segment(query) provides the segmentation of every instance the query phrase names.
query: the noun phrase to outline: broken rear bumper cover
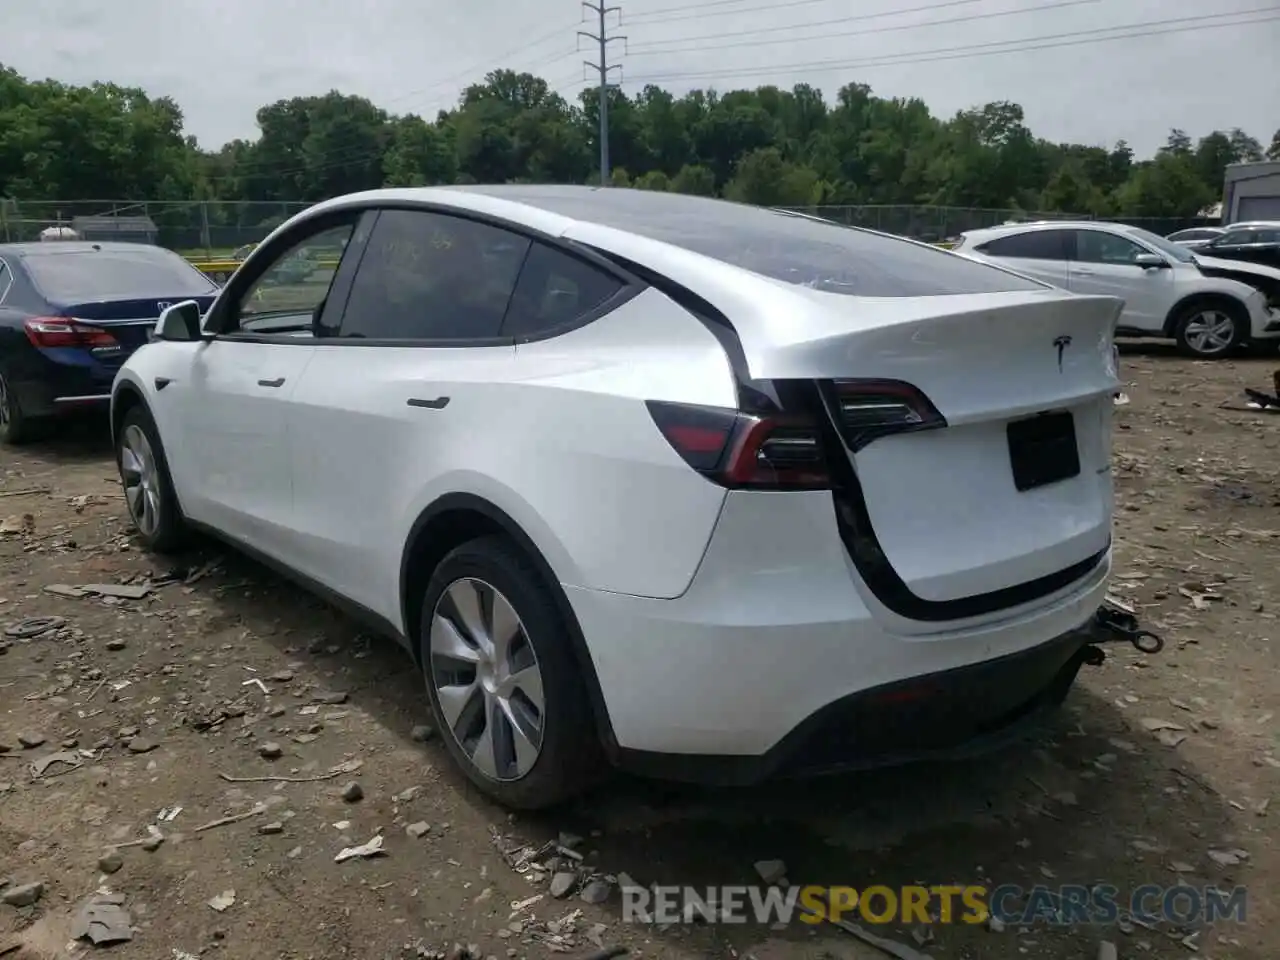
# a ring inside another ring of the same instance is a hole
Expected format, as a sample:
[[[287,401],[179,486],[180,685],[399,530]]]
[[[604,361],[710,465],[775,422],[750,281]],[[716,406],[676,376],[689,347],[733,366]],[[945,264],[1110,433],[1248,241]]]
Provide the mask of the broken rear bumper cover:
[[[1082,665],[1099,665],[1106,659],[1101,644],[1125,641],[1147,655],[1160,652],[1164,642],[1155,634],[1142,630],[1133,614],[1104,605],[1084,627],[1034,647],[990,660],[863,690],[830,704],[811,715],[762,756],[720,756],[665,754],[627,750],[618,751],[617,764],[629,771],[656,778],[723,786],[744,786],[770,779],[840,773],[926,761],[955,761],[979,756],[1025,738],[1064,701]]]

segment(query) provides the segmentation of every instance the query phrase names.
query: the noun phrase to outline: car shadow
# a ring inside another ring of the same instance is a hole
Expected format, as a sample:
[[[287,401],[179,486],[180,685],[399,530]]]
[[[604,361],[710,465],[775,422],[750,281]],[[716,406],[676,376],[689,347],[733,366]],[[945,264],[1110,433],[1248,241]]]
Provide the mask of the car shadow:
[[[113,458],[113,448],[108,414],[103,411],[60,418],[50,426],[48,434],[39,440],[25,445],[21,448],[24,458],[52,468],[69,463],[101,462],[104,457]]]
[[[1173,747],[1131,724],[1116,702],[1100,694],[1090,678],[1128,669],[1141,655],[1117,646],[1100,669],[1088,667],[1060,713],[1038,735],[1001,753],[972,761],[912,766],[804,781],[775,782],[748,789],[715,789],[651,781],[615,774],[590,794],[557,811],[511,817],[480,795],[456,769],[438,739],[421,747],[445,788],[473,809],[479,822],[507,824],[510,842],[541,846],[568,832],[580,836],[587,865],[605,875],[627,874],[642,886],[657,884],[696,888],[757,883],[756,861],[783,860],[791,883],[863,887],[949,884],[1018,887],[1110,884],[1126,894],[1145,884],[1204,886],[1222,877],[1205,855],[1236,814]],[[421,678],[411,658],[392,641],[372,638],[353,622],[239,554],[230,553],[213,581],[235,589],[237,614],[244,625],[273,624],[252,632],[291,658],[321,622],[324,634],[308,648],[355,705],[409,746],[412,729],[430,720]],[[1116,935],[1106,929],[1030,924],[1016,940],[977,924],[934,925],[934,955],[990,958],[1019,956],[1035,945],[1042,956],[1068,955]],[[747,923],[637,928],[637,934],[706,956],[749,951],[766,939],[812,945],[816,929],[800,924],[781,929]],[[924,952],[908,928],[890,922],[875,932]],[[1150,942],[1163,941],[1170,928],[1128,931]],[[617,890],[605,907],[626,923]]]

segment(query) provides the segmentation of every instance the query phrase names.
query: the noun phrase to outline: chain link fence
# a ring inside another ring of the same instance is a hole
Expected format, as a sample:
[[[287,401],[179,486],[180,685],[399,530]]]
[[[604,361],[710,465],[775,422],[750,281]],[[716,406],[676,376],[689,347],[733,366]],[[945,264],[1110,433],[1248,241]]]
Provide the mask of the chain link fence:
[[[274,227],[310,204],[304,203],[240,201],[31,201],[0,198],[0,241],[13,242],[76,237],[89,240],[127,240],[160,244],[191,256],[217,259],[244,245],[261,241]],[[870,205],[862,206],[819,206],[792,209],[848,225],[864,227],[929,242],[947,241],[968,230],[995,226],[1012,221],[1068,219],[1079,220],[1096,219],[1091,215],[1056,212],[908,205]],[[1124,218],[1124,222],[1140,226],[1162,236],[1185,227],[1218,224],[1209,218]]]
[[[822,206],[788,208],[799,212],[817,216],[847,225],[861,227],[935,243],[954,239],[966,231],[992,227],[1012,222],[1051,220],[1071,220],[1075,221],[1103,219],[1091,214],[1058,212],[933,206],[884,205]],[[1193,226],[1220,225],[1217,218],[1119,218],[1104,218],[1141,227],[1161,236]]]
[[[305,203],[238,201],[119,201],[115,200],[43,201],[0,199],[0,242],[18,242],[65,238],[106,241],[117,240],[160,244],[192,256],[215,257],[226,254],[243,245],[259,242],[276,226],[311,204]]]

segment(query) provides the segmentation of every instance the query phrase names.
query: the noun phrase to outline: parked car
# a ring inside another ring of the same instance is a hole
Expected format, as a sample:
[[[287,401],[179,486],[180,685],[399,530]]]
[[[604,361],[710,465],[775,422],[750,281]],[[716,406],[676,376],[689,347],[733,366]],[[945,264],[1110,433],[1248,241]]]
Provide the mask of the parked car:
[[[1225,228],[1217,227],[1198,227],[1181,230],[1168,235],[1165,239],[1191,249],[1199,249],[1225,232]]]
[[[133,350],[146,342],[162,310],[174,302],[193,300],[205,308],[213,302],[218,287],[175,252],[154,246],[130,243],[64,241],[57,243],[0,244],[0,441],[15,445],[46,434],[62,415],[108,405],[114,375]]]
[[[541,808],[576,794],[609,763],[650,775],[741,784],[771,776],[959,755],[1006,739],[1062,700],[1083,662],[1098,662],[1088,634],[1111,571],[1111,413],[1117,382],[1111,333],[1122,303],[1113,296],[1073,296],[1035,280],[905,239],[721,200],[614,188],[514,186],[380,190],[327,200],[281,225],[231,279],[202,323],[194,303],[169,308],[152,343],[129,358],[115,380],[111,421],[126,502],[140,536],[152,550],[175,550],[189,530],[211,533],[261,558],[396,638],[417,658],[441,739],[469,779],[510,807]],[[349,239],[330,285],[315,284],[311,302],[264,308],[258,296],[300,247]]]
[[[1257,222],[1232,225],[1220,236],[1206,244],[1199,252],[1207,256],[1227,260],[1246,261],[1280,269],[1280,223]]]
[[[1205,358],[1227,357],[1244,342],[1280,339],[1280,271],[1260,265],[1221,260],[1199,254],[1142,229],[1124,224],[1089,222],[1045,222],[967,232],[956,251],[1013,270],[1076,293],[1121,297],[1126,303],[1117,328],[1119,335],[1172,338],[1187,355]]]

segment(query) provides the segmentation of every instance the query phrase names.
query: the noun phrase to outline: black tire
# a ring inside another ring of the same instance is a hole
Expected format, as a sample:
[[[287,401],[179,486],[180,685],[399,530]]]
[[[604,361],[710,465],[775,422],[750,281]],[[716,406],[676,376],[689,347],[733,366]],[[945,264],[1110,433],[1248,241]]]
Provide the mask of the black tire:
[[[1215,298],[1207,300],[1199,300],[1180,309],[1172,324],[1175,339],[1178,349],[1183,355],[1199,359],[1220,359],[1236,354],[1249,334],[1249,321],[1247,311],[1241,303],[1223,298]],[[1193,327],[1202,317],[1209,314],[1219,315],[1230,324],[1228,338],[1225,345],[1207,349],[1198,346]]]
[[[163,554],[173,553],[181,549],[187,542],[188,532],[173,486],[169,469],[158,431],[148,410],[138,403],[127,411],[121,422],[116,439],[116,460],[128,509],[136,531],[150,551]],[[156,498],[153,507],[156,518],[155,525],[147,529],[139,520],[129,494],[130,488],[124,464],[125,452],[134,431],[140,431],[145,438],[154,457]]]
[[[584,792],[606,769],[585,685],[573,654],[567,628],[552,592],[531,561],[504,537],[488,536],[465,543],[447,554],[432,575],[425,592],[419,634],[419,650],[432,713],[443,744],[467,777],[479,790],[508,809],[539,810],[555,806]],[[450,585],[465,579],[481,580],[501,594],[516,612],[541,674],[544,709],[541,716],[541,746],[532,767],[517,779],[496,779],[479,770],[445,719],[438,692],[430,647],[431,626],[439,602]]]
[[[48,420],[27,417],[22,410],[20,402],[3,371],[0,371],[0,443],[11,446],[20,446],[45,437],[50,433]]]

